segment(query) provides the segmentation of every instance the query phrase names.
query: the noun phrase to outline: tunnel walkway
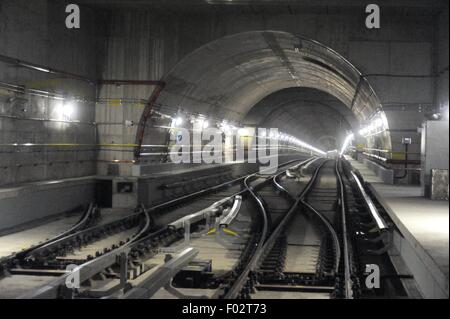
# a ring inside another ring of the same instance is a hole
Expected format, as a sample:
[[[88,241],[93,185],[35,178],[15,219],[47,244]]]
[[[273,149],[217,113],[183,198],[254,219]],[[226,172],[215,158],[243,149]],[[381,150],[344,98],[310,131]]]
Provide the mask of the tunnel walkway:
[[[390,252],[391,256],[401,255],[419,286],[421,293],[428,298],[449,298],[448,288],[449,280],[448,274],[449,264],[449,226],[448,201],[440,200],[432,200],[422,196],[420,186],[406,185],[394,185],[383,183],[366,165],[354,160],[349,160],[354,168],[360,172],[373,194],[386,211],[398,229],[398,233],[394,231],[393,240],[393,246]]]

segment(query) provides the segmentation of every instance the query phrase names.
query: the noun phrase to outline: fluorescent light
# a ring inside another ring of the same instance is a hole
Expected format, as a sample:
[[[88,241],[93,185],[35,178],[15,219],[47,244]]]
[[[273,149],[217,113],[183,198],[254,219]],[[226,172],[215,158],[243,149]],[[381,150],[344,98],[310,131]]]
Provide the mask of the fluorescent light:
[[[54,111],[56,114],[58,119],[62,119],[64,115],[64,105],[63,101],[59,101],[55,104],[55,108]]]
[[[352,133],[348,135],[347,136],[341,149],[340,156],[342,156],[346,150],[349,145],[351,141],[354,137],[354,134]]]
[[[183,118],[180,116],[177,117],[172,119],[171,127],[174,128],[179,127],[183,122]]]
[[[279,134],[275,134],[271,131],[270,136],[272,138],[279,138],[280,140],[287,141],[290,143],[295,145],[323,155],[327,153],[323,151],[296,138],[295,137],[282,132],[279,132]]]
[[[388,124],[386,116],[384,112],[380,112],[378,117],[375,119],[365,127],[361,128],[358,133],[362,136],[366,137],[370,134],[376,131],[380,131],[376,133],[380,133],[383,129],[388,127]],[[382,129],[381,131],[379,130]]]
[[[72,115],[74,111],[75,107],[75,103],[73,101],[69,101],[65,103],[63,110],[63,115],[68,118],[70,118]]]
[[[220,127],[223,133],[228,134],[231,129],[230,125],[225,121],[223,121],[220,125]]]

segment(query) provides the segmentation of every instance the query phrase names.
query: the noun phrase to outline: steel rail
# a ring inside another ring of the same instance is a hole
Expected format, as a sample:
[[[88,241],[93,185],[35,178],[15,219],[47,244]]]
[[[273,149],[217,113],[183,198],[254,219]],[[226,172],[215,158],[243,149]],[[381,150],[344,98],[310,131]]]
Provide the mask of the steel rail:
[[[234,299],[237,297],[248,278],[249,273],[254,269],[256,263],[262,251],[261,250],[264,242],[267,235],[268,223],[268,219],[267,215],[266,210],[262,201],[259,197],[249,185],[247,181],[255,175],[251,175],[244,180],[244,184],[247,190],[251,195],[254,199],[259,207],[260,214],[262,218],[263,228],[258,242],[256,245],[256,250],[251,257],[247,265],[233,284],[229,291],[225,294],[224,299]]]
[[[273,183],[278,190],[287,195],[290,199],[295,200],[294,196],[287,191],[278,181],[279,178],[283,175],[287,175],[288,171],[295,170],[299,169],[305,165],[306,166],[310,164],[320,158],[321,157],[312,157],[290,168],[283,172],[281,172],[273,177]]]
[[[277,239],[284,228],[291,218],[298,210],[298,206],[303,200],[305,196],[317,179],[318,173],[326,161],[318,166],[315,171],[313,175],[305,187],[297,198],[288,193],[295,201],[283,219],[278,225],[264,244],[263,251],[268,253],[272,248]],[[281,175],[280,173],[279,175],[274,177],[274,184],[277,177]],[[307,161],[305,164],[311,163],[311,161]]]
[[[235,199],[232,206],[229,210],[227,214],[220,219],[219,223],[219,227],[225,228],[228,227],[238,214],[242,203],[242,195],[238,195],[234,197]]]
[[[52,244],[64,238],[82,230],[89,222],[93,216],[97,208],[93,203],[90,203],[78,222],[69,229],[39,244],[19,252],[9,258],[18,259],[23,259],[41,248]]]
[[[306,195],[309,193],[312,187],[317,179],[320,170],[327,161],[325,161],[319,165],[314,172],[310,180],[298,198],[298,202],[300,203],[313,213],[324,223],[326,227],[329,231],[332,237],[335,251],[334,270],[336,274],[338,271],[340,261],[341,251],[338,236],[334,228],[328,220],[317,210],[307,202],[305,200]],[[315,158],[308,162],[305,166],[306,167],[310,165],[319,158]]]
[[[168,224],[167,226],[176,229],[184,228],[186,223],[193,224],[203,220],[207,218],[218,214],[218,212],[222,209],[225,204],[229,203],[232,198],[229,197],[224,199],[217,201],[211,205],[194,213],[185,216],[180,218],[175,221]]]
[[[97,258],[88,261],[78,266],[70,272],[65,274],[46,284],[30,291],[23,295],[18,297],[18,299],[57,299],[61,294],[63,289],[71,289],[66,287],[67,283],[71,276],[78,276],[79,282],[80,284],[107,268],[117,263],[119,257],[123,254],[129,254],[132,249],[149,238],[156,237],[163,233],[164,230],[159,230],[142,237],[145,232],[148,231],[151,219],[148,212],[144,211],[146,218],[144,226],[141,229],[132,239],[121,246]]]
[[[317,167],[308,183],[303,190],[299,196],[296,200],[296,204],[300,203],[309,210],[317,216],[324,224],[332,236],[333,244],[335,251],[334,270],[335,275],[338,273],[341,255],[341,250],[338,236],[336,231],[329,221],[317,210],[306,201],[305,198],[310,191],[317,179],[320,171],[327,161],[324,161]],[[286,216],[280,224],[276,231],[274,231],[272,238],[267,241],[267,246],[265,246],[265,250],[270,248],[270,240],[274,243],[277,237],[281,231],[283,226],[287,223],[290,216],[294,213],[295,209],[291,209]],[[317,158],[306,163],[306,166],[308,166],[317,160]]]
[[[302,200],[302,204],[317,216],[319,217],[319,218],[325,225],[329,231],[332,237],[335,251],[334,272],[336,274],[338,273],[341,256],[341,248],[339,242],[339,238],[334,228],[331,224],[321,213],[308,203],[307,202]]]
[[[228,202],[231,202],[234,198],[235,200],[234,203],[240,207],[240,200],[235,199],[240,195],[241,196],[249,191],[247,187],[244,189],[239,191],[216,202],[206,208],[201,210],[197,212],[183,217],[167,225],[176,229],[182,228],[185,221],[190,220],[196,222],[200,221],[203,217],[212,212],[210,210],[218,209],[222,206]],[[230,220],[222,222],[223,221],[219,222],[224,225],[228,225],[235,217],[238,212],[238,207],[232,207],[233,215]],[[251,178],[256,177],[259,173],[253,173],[234,180],[232,182],[239,180],[244,179],[244,183],[247,178]],[[299,161],[301,160],[292,160],[281,165],[284,166],[290,164],[290,163]],[[271,180],[269,179],[260,184],[259,186],[266,185]],[[306,163],[312,160],[312,158],[303,161],[302,163]],[[149,208],[149,211],[155,210],[156,206]],[[226,185],[230,182],[226,182],[217,186]],[[282,172],[277,174],[279,175],[285,173]],[[208,188],[209,191],[211,188]],[[227,217],[230,219],[230,216]],[[217,187],[214,186],[212,188]],[[167,203],[163,203],[162,205]]]
[[[219,190],[233,184],[235,184],[244,180],[248,177],[257,175],[259,173],[251,173],[220,184],[206,188],[196,192],[185,195],[179,197],[157,205],[147,208],[147,212],[151,213],[161,209],[170,207],[171,206],[179,204],[183,201],[197,197],[201,195],[207,194],[214,191]],[[295,162],[302,161],[302,159],[291,160],[286,162],[279,165],[279,167],[285,166]],[[245,188],[243,191],[240,191],[229,197],[232,197],[237,195],[241,195],[246,192]]]
[[[348,239],[346,217],[346,207],[345,188],[339,168],[340,159],[336,160],[335,170],[338,181],[338,189],[340,201],[341,226],[343,247],[344,269],[344,294],[346,299],[353,299],[352,285],[351,274],[350,255]]]
[[[387,224],[381,216],[372,200],[366,192],[361,182],[357,176],[354,172],[355,171],[351,171],[351,174],[356,183],[358,189],[364,200],[365,204],[369,210],[373,218],[376,223],[379,230],[385,230],[389,228]]]
[[[262,200],[255,192],[255,188],[251,187],[248,183],[249,179],[254,177],[258,174],[253,174],[245,178],[244,183],[247,192],[248,191],[256,202],[259,208],[260,214],[262,218],[263,223],[263,227],[259,241],[256,245],[256,250],[253,254],[245,269],[241,272],[239,276],[225,295],[223,299],[233,299],[237,297],[248,278],[249,272],[254,271],[257,266],[259,260],[264,250],[264,243],[266,239],[268,231],[268,218],[267,213]],[[278,182],[276,182],[278,176],[287,172],[285,170],[284,172],[278,173],[272,176],[272,178],[258,185],[260,187],[267,184],[267,182],[271,181],[280,186],[282,191],[287,192]],[[305,164],[311,161],[313,158],[309,158],[301,163]]]
[[[240,200],[237,200],[238,197],[242,197],[243,194],[249,192],[254,199],[256,200],[263,218],[263,234],[257,246],[261,247],[263,244],[268,232],[268,220],[262,199],[254,192],[254,188],[248,184],[249,179],[259,176],[257,173],[252,173],[244,178],[244,183],[245,189],[223,199],[204,209],[192,214],[186,216],[168,225],[170,227],[177,229],[184,227],[184,221],[188,219],[197,222],[210,213],[215,213],[219,207],[219,206],[224,204],[235,198],[234,204],[239,207],[232,207],[231,211],[234,211],[232,218],[233,220],[238,212],[240,205]],[[286,170],[274,175],[262,182],[256,187],[261,187],[266,185],[272,181],[282,188],[276,181],[276,178],[283,174],[286,174]],[[309,163],[315,159],[315,157],[311,157],[296,165],[296,167]],[[221,222],[219,226],[223,227],[228,225],[231,221],[231,220],[226,223]],[[293,160],[283,164],[283,166],[295,162],[300,160]],[[255,260],[259,259],[260,253],[258,253]],[[255,265],[250,270],[250,271],[254,269]],[[286,190],[284,191],[289,195],[290,195]],[[242,280],[246,277],[242,276]],[[252,263],[250,260],[250,267]]]
[[[71,276],[78,276],[80,284],[107,268],[111,266],[117,262],[119,256],[123,253],[128,254],[131,248],[125,245],[98,258],[89,261],[77,267],[69,273],[67,273],[48,283],[23,295],[18,297],[18,299],[58,299],[63,289],[66,288],[66,284],[70,277]]]
[[[294,169],[296,170],[300,168],[307,167],[322,157],[312,157],[303,162],[300,163],[291,168],[290,168],[285,171],[278,174],[273,178],[273,182],[276,188],[282,192],[288,195],[291,199],[295,201],[296,200],[294,196],[287,191],[278,181],[278,180],[281,176],[282,175],[287,175],[289,170],[290,171]],[[302,196],[305,190],[310,188],[309,181],[308,183],[305,187],[305,189],[301,192],[299,196]]]
[[[332,236],[333,244],[335,252],[334,269],[335,274],[339,273],[338,272],[341,256],[341,248],[339,243],[339,239],[337,233],[335,229],[327,219],[317,210],[305,200],[306,195],[309,193],[314,184],[317,179],[320,170],[327,161],[324,161],[315,171],[310,181],[305,188],[304,192],[302,194],[300,199],[300,203],[310,211],[316,215],[324,224]]]
[[[159,236],[169,229],[169,227],[165,227],[140,238],[135,237],[133,241],[129,241],[122,246],[99,257],[80,265],[71,272],[76,273],[80,275],[80,282],[84,281],[108,267],[116,263],[119,255],[124,253],[128,254],[132,248],[144,243],[147,239]],[[68,277],[70,276],[70,272],[60,277],[46,285],[38,288],[20,297],[21,298],[58,298],[60,288],[64,286]],[[147,217],[150,219],[150,213],[156,209],[169,206],[179,202],[180,198],[146,209],[146,208],[142,207]],[[242,189],[241,191],[222,200],[228,200],[237,195],[241,195],[247,191]],[[295,159],[282,164],[279,166],[285,166],[291,163],[300,161],[300,159]],[[224,187],[231,183],[228,182],[211,187],[216,190],[219,186]],[[244,176],[232,181],[237,181],[247,178]],[[246,176],[256,176],[258,173],[253,173]],[[181,197],[184,199],[193,195],[193,194]],[[195,195],[207,192],[202,191],[195,193]]]
[[[326,227],[330,233],[332,238],[335,254],[333,269],[335,274],[338,274],[341,257],[341,249],[338,236],[336,231],[332,224],[317,210],[304,199],[313,187],[317,179],[322,168],[329,160],[326,160],[319,165],[315,170],[312,176],[307,184],[299,196],[296,200],[296,203],[283,220],[279,225],[272,235],[270,239],[267,240],[265,247],[265,251],[270,249],[270,244],[274,245],[273,244],[281,232],[284,226],[289,220],[295,211],[296,206],[299,202],[310,211],[315,214]],[[305,165],[308,166],[317,160],[317,158],[310,161]]]
[[[133,218],[137,218],[139,214],[134,213],[125,217],[111,222],[103,225],[99,225],[72,233],[66,236],[62,237],[31,250],[25,255],[24,255],[23,259],[27,260],[46,251],[50,251],[54,248],[67,243],[80,236],[87,235],[100,231],[109,227],[113,227],[129,220],[132,222]],[[140,213],[144,215],[144,224],[137,233],[133,235],[127,243],[135,241],[137,239],[149,229],[150,223],[150,218],[147,212],[144,211]]]
[[[168,227],[179,228],[181,227],[185,219],[193,219],[197,222],[202,217],[206,216],[204,212],[209,212],[211,209],[216,208],[245,193],[249,192],[257,202],[263,217],[263,233],[257,246],[262,247],[268,231],[268,224],[267,213],[265,210],[263,202],[255,192],[253,187],[248,184],[249,180],[258,176],[260,174],[252,173],[244,178],[244,183],[245,189],[240,191],[217,202],[211,206],[196,213],[184,217],[168,225]],[[265,181],[258,185],[257,187],[261,187],[266,185],[271,181],[275,181],[280,175],[285,174],[285,170],[281,172],[273,175]],[[252,260],[258,260],[261,252],[254,255],[248,265],[252,266],[247,270],[243,271],[247,274],[254,269],[256,265],[252,263]],[[236,199],[231,210],[234,211],[232,219],[239,212],[235,205],[240,207],[240,201]],[[296,167],[306,164],[315,159],[311,157],[296,165]],[[229,289],[233,294],[239,292],[238,287],[234,285],[235,288]],[[244,283],[246,276],[242,274],[237,281]],[[283,166],[295,162],[300,160],[294,160],[283,164]],[[221,227],[225,224],[221,222]],[[280,187],[282,186],[277,183]],[[229,221],[227,225],[231,222]]]
[[[153,273],[123,295],[119,296],[120,299],[147,299],[154,295],[159,289],[168,285],[172,279],[181,269],[185,267],[196,257],[199,252],[198,250],[191,247],[189,247],[162,265]]]

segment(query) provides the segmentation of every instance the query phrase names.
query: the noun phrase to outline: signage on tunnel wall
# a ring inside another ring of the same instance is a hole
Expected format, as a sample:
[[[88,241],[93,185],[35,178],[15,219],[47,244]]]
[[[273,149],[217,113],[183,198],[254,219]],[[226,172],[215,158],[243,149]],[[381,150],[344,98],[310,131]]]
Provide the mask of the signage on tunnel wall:
[[[176,140],[177,142],[181,142],[183,138],[183,135],[181,131],[178,131],[176,134]]]

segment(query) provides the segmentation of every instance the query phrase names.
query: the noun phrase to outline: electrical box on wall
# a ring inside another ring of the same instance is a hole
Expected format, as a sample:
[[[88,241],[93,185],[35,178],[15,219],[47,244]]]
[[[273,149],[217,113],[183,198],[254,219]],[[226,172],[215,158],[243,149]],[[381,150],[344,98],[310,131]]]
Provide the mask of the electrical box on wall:
[[[412,138],[408,137],[403,137],[402,140],[402,144],[407,145],[413,144],[412,143]]]
[[[448,121],[427,121],[423,123],[421,150],[421,176],[422,194],[427,197],[432,198],[432,170],[448,170],[449,166],[449,128]]]

